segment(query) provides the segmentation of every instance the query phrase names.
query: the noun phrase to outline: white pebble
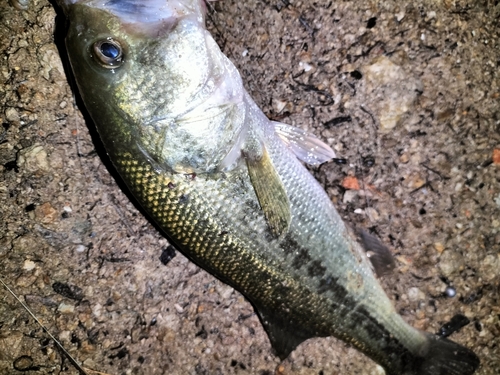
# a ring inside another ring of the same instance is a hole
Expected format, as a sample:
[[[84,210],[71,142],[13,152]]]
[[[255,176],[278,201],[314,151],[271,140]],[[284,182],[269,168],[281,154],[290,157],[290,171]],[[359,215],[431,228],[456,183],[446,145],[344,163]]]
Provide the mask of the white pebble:
[[[405,16],[405,10],[402,10],[395,15],[396,17],[396,19],[399,23]]]
[[[35,262],[34,262],[31,260],[28,259],[24,261],[23,265],[23,269],[27,271],[29,271],[33,270],[36,266]]]
[[[343,203],[349,203],[353,201],[354,199],[358,194],[358,192],[354,190],[346,190],[343,197]]]
[[[180,305],[176,303],[175,305],[174,303],[174,306],[176,310],[178,313],[182,313],[184,312],[184,308],[180,306]]]
[[[300,61],[302,62],[299,63],[299,67],[303,69],[305,72],[309,72],[312,68],[313,67],[309,64],[305,62]]]
[[[73,313],[75,308],[73,305],[62,302],[58,307],[58,311],[63,314],[69,314]]]
[[[75,250],[76,250],[77,253],[81,253],[85,252],[86,248],[87,249],[84,245],[81,244],[77,246]]]
[[[412,301],[416,301],[420,299],[421,298],[421,294],[423,294],[417,287],[413,287],[408,289],[408,296],[411,302]]]

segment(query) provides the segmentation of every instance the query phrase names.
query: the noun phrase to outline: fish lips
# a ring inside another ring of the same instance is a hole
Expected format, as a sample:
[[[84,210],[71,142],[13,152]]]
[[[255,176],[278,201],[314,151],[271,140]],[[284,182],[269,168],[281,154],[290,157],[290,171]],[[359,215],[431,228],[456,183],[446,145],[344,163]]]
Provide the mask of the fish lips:
[[[91,8],[99,9],[110,13],[117,17],[127,30],[129,32],[134,32],[151,37],[157,37],[163,35],[173,29],[180,19],[185,18],[192,18],[203,25],[205,19],[206,7],[203,0],[109,0],[105,1],[101,0],[59,0],[59,4],[67,15],[71,13],[73,7],[77,5],[87,6]]]

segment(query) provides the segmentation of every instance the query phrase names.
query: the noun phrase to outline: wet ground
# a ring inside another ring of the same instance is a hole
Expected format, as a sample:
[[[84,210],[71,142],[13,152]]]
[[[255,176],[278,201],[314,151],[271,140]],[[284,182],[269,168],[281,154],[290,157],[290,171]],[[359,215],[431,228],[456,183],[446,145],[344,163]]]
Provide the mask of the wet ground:
[[[482,363],[477,375],[500,373],[500,10],[498,1],[451,0],[389,1],[343,1],[227,0],[215,3],[210,12],[210,28],[226,54],[237,64],[248,90],[270,118],[309,129],[331,145],[341,159],[311,170],[323,185],[347,222],[372,229],[395,253],[396,271],[381,281],[402,316],[412,325],[433,333],[459,313],[471,322],[450,338],[476,351]],[[4,2],[0,3],[0,245],[0,276],[84,367],[110,374],[382,374],[381,368],[355,350],[332,338],[314,339],[302,344],[284,363],[274,356],[266,335],[250,304],[239,294],[194,265],[173,249],[124,193],[89,121],[69,82],[66,60],[61,55],[64,24],[59,16],[55,33],[55,10],[46,0],[37,0],[28,12],[18,12]],[[0,286],[0,374],[41,374],[78,373],[43,331],[7,291]]]

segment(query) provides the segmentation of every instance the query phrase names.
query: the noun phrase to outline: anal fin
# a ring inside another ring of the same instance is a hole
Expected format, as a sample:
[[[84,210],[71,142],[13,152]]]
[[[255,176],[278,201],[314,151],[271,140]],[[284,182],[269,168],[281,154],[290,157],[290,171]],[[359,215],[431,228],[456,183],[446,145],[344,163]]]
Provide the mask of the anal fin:
[[[282,360],[286,359],[293,350],[300,344],[313,336],[303,334],[299,334],[298,326],[296,330],[292,327],[287,327],[286,324],[273,316],[260,309],[256,309],[269,338],[276,355]]]
[[[290,203],[284,186],[273,164],[265,147],[262,147],[262,154],[259,158],[247,157],[246,160],[250,178],[261,207],[268,222],[270,228],[275,235],[279,237],[286,233],[290,227],[291,219],[291,212]]]

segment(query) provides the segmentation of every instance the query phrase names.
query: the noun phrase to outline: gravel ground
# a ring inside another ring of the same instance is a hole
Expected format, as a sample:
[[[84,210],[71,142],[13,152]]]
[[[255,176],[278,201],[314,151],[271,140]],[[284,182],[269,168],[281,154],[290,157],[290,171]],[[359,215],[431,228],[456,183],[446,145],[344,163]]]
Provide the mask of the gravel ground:
[[[270,118],[309,129],[331,145],[342,159],[312,170],[349,224],[372,228],[396,255],[396,271],[381,281],[402,316],[412,325],[433,333],[457,314],[465,315],[471,322],[450,338],[474,350],[482,360],[478,375],[500,374],[500,34],[500,4],[492,0],[343,1],[227,0],[212,4],[209,27],[224,50],[240,70],[248,90]],[[105,155],[73,86],[63,48],[64,23],[46,0],[36,0],[28,12],[17,12],[4,1],[0,2],[0,223],[0,277],[26,302],[40,320],[84,367],[109,374],[317,374],[383,374],[378,365],[334,338],[312,339],[302,344],[282,363],[274,356],[269,341],[250,304],[238,293],[209,275],[175,251],[129,199]],[[62,357],[52,341],[5,289],[0,287],[0,374],[76,374],[75,368]]]

